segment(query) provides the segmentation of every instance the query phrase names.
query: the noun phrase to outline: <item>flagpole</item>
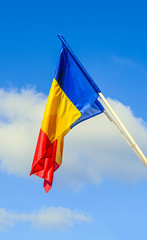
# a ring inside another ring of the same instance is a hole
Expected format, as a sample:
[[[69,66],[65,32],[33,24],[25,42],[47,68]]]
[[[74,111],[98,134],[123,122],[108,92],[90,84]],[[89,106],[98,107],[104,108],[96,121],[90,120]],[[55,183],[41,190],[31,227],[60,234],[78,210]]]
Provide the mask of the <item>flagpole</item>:
[[[135,141],[124,125],[118,117],[117,115],[112,108],[104,96],[100,91],[99,93],[98,93],[101,98],[109,110],[112,114],[113,116],[116,120],[118,122],[119,126],[116,124],[106,110],[104,112],[105,114],[108,118],[119,131],[123,137],[135,153],[140,159],[144,164],[147,168],[147,159],[143,153],[140,148]],[[120,126],[122,129],[122,130],[118,127]],[[125,133],[125,134],[121,131],[123,130]]]
[[[143,163],[145,164],[144,161],[140,155],[137,151],[133,146],[132,144],[122,130],[119,126],[119,125],[116,124],[116,123],[105,109],[104,112],[104,113],[106,116],[110,121],[116,128],[122,136],[124,139],[132,149],[134,152]]]

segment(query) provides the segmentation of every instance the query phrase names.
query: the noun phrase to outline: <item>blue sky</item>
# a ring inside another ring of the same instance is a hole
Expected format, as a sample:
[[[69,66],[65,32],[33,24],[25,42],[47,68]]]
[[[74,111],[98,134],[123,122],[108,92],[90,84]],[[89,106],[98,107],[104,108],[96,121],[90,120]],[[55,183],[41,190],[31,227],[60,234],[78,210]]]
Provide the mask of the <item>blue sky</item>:
[[[1,193],[0,202],[0,236],[2,240],[33,239],[39,240],[40,238],[55,239],[86,239],[116,240],[127,239],[146,239],[146,221],[147,211],[146,207],[147,195],[147,170],[141,162],[130,149],[106,118],[101,115],[76,127],[66,136],[64,150],[63,163],[59,170],[55,173],[53,187],[47,195],[44,191],[41,179],[29,175],[38,134],[47,98],[60,53],[61,43],[57,36],[60,32],[64,36],[73,50],[116,111],[147,156],[147,126],[146,97],[147,85],[146,81],[147,75],[147,26],[146,3],[139,1],[61,1],[13,1],[7,0],[0,3],[0,136],[0,189]]]

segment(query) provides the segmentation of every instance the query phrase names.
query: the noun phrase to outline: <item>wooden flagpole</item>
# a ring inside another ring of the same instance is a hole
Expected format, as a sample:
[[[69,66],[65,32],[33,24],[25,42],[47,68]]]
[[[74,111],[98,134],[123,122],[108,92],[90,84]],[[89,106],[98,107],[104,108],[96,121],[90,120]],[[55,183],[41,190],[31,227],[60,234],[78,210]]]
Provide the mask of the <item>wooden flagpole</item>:
[[[100,91],[99,95],[111,113],[116,120],[119,125],[117,125],[106,110],[104,110],[104,113],[117,129],[126,141],[135,153],[144,164],[147,168],[147,159],[143,153],[140,148],[135,141],[124,125],[118,117],[117,115],[112,108],[102,93]]]

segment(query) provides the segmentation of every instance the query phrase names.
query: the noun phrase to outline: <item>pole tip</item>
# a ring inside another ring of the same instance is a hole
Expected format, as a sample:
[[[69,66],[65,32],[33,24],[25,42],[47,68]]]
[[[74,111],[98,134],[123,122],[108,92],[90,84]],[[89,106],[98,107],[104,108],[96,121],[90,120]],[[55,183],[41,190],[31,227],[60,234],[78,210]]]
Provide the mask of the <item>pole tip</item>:
[[[60,34],[57,35],[59,38],[63,36]]]
[[[63,42],[61,43],[66,43],[66,41],[62,35],[60,34],[58,34],[58,38]]]

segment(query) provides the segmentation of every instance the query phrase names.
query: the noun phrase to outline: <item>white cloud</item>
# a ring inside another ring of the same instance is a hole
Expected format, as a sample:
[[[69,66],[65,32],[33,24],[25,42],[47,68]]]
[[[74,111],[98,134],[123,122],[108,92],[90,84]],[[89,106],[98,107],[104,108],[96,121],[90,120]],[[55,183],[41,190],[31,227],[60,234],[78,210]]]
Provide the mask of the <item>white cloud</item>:
[[[69,132],[65,138],[65,142],[63,160],[63,164],[55,174],[55,181],[57,185],[66,186],[80,187],[88,183],[98,183],[105,179],[112,178],[132,182],[144,179],[147,179],[147,170],[141,162],[135,155],[120,135],[103,114],[78,125]],[[9,173],[19,175],[28,176],[30,171],[32,161],[38,134],[40,127],[46,102],[46,96],[33,90],[22,90],[18,93],[17,91],[5,91],[1,88],[0,93],[0,146],[0,169]],[[109,101],[129,130],[143,151],[147,154],[146,148],[147,144],[147,128],[143,120],[135,117],[129,107],[124,105],[116,100],[109,99]]]
[[[114,127],[105,116],[106,115],[102,114],[92,119],[84,122],[73,129],[66,137],[64,157],[63,172],[63,176],[62,180],[64,184],[67,178],[73,185],[84,184],[88,182],[98,183],[104,179],[113,178],[131,182],[137,181],[138,180],[147,179],[147,170],[140,160],[136,156],[121,136]],[[122,120],[135,138],[145,153],[147,153],[146,149],[147,143],[147,129],[143,121],[140,119],[135,118],[130,108],[125,106],[116,100],[108,99],[108,100],[111,105],[116,111]],[[58,173],[57,176],[58,179]]]
[[[43,208],[38,211],[35,211],[31,213],[17,213],[13,211],[8,211],[5,209],[1,208],[0,211],[0,230],[4,230],[9,228],[7,227],[12,227],[18,223],[19,221],[19,224],[24,222],[29,223],[34,227],[36,228],[48,230],[48,231],[53,230],[63,230],[67,228],[67,227],[71,227],[75,224],[78,223],[87,222],[87,223],[91,221],[91,219],[89,216],[77,211],[73,211],[67,208],[57,207],[58,208],[52,207],[48,208]]]
[[[37,139],[37,135],[41,124],[41,120],[45,106],[46,98],[43,94],[35,92],[32,88],[31,90],[27,90],[22,89],[19,93],[13,90],[9,91],[4,91],[2,88],[0,91],[0,143],[1,141],[0,148],[0,161],[1,159],[0,166],[1,170],[7,171],[8,173],[12,173],[22,175],[28,175],[30,168],[34,150]]]

